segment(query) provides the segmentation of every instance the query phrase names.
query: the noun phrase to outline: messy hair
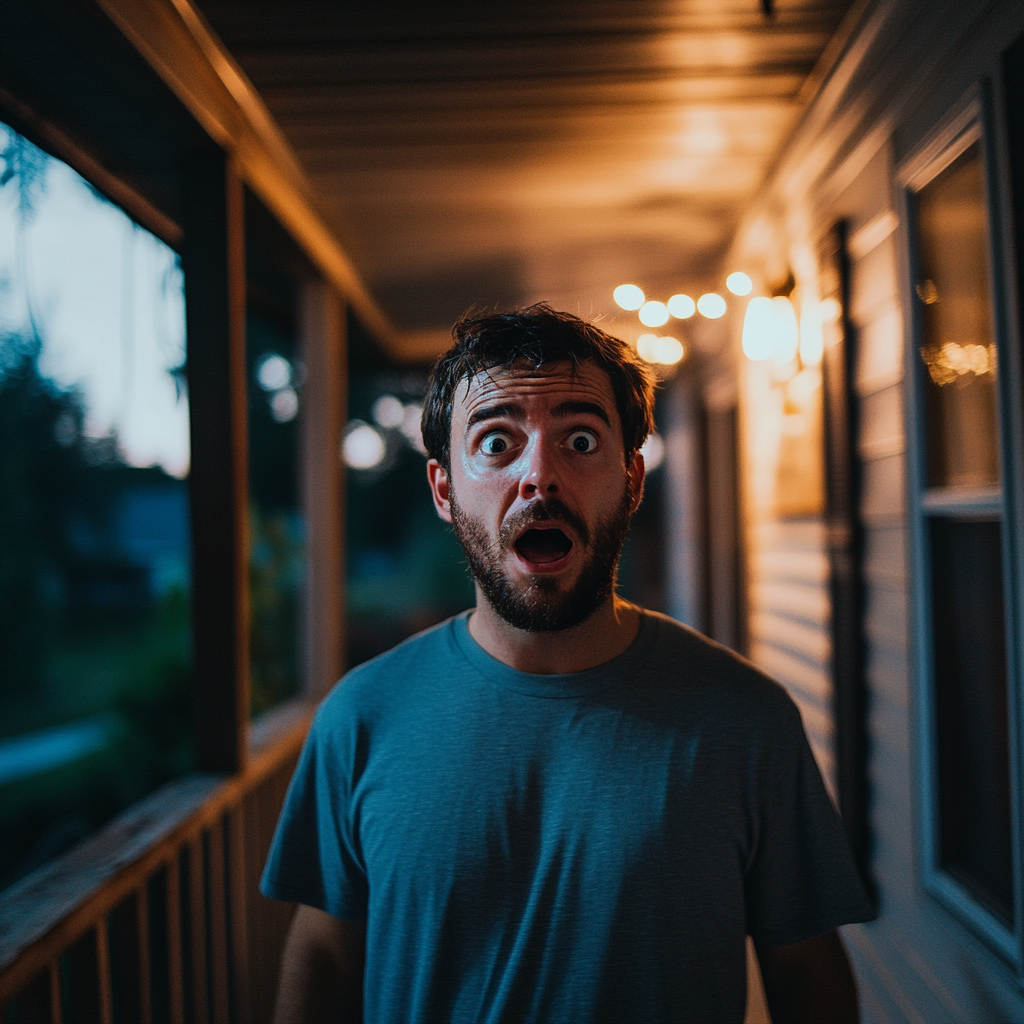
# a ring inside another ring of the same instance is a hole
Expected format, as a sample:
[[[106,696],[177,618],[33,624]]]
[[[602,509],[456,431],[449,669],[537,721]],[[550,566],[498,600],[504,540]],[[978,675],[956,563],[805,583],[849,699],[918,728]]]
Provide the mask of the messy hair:
[[[574,373],[586,359],[609,374],[621,424],[627,466],[653,429],[654,376],[628,344],[574,315],[557,311],[544,302],[511,311],[482,315],[472,309],[452,327],[454,345],[438,358],[431,373],[421,423],[423,441],[429,455],[450,472],[452,414],[458,385],[488,370],[511,370],[516,363],[525,362],[534,367],[568,361]]]

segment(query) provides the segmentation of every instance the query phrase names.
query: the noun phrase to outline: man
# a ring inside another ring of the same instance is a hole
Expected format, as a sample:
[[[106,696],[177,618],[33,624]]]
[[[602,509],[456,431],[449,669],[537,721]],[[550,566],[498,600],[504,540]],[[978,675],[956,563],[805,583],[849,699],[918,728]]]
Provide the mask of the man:
[[[476,583],[476,607],[352,671],[322,704],[294,777],[264,876],[265,894],[300,904],[284,955],[277,1021],[492,1022],[555,1024],[743,1020],[746,992],[745,935],[754,936],[774,1022],[856,1021],[856,989],[835,927],[872,916],[804,737],[797,710],[783,690],[741,659],[666,617],[642,610],[615,595],[615,568],[630,517],[641,500],[645,470],[640,448],[652,427],[652,382],[630,347],[580,320],[543,306],[463,320],[454,328],[455,343],[434,368],[423,418],[429,482],[437,512],[457,533]]]

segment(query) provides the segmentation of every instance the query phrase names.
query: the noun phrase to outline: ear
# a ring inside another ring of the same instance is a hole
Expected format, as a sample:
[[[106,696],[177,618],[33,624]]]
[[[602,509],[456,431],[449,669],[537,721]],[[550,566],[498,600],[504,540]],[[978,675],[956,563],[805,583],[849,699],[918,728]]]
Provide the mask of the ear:
[[[631,488],[632,498],[630,512],[631,516],[640,505],[643,495],[645,475],[645,467],[644,458],[638,450],[634,455],[630,465],[627,470],[627,474]]]
[[[429,459],[426,465],[428,480],[435,508],[440,518],[448,523],[452,523],[449,476],[447,472],[436,459]]]

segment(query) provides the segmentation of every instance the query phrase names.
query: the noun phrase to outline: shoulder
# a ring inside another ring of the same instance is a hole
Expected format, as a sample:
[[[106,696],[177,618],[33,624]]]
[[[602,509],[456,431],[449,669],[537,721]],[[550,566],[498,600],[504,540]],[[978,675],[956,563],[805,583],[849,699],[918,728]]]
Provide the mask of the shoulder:
[[[757,722],[800,727],[799,711],[784,687],[742,656],[665,614],[644,610],[654,633],[645,673],[659,687],[674,693],[697,697],[707,704],[725,709],[738,720],[755,718]]]
[[[392,706],[406,706],[421,692],[457,671],[461,657],[455,637],[456,616],[409,638],[390,650],[352,669],[331,690],[317,711],[318,724],[322,725],[353,717],[374,716]]]

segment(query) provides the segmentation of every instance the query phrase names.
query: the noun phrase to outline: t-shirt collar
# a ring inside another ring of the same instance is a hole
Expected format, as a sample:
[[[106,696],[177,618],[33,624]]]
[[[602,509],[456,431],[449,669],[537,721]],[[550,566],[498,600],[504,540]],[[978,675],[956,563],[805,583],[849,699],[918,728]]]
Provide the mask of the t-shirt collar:
[[[485,651],[472,637],[467,626],[471,610],[456,616],[450,623],[454,641],[459,651],[475,668],[490,680],[506,688],[532,696],[551,698],[564,698],[585,696],[635,678],[653,645],[658,627],[657,618],[640,609],[640,627],[635,638],[626,650],[606,663],[580,672],[560,674],[538,674],[519,671],[503,663]]]

